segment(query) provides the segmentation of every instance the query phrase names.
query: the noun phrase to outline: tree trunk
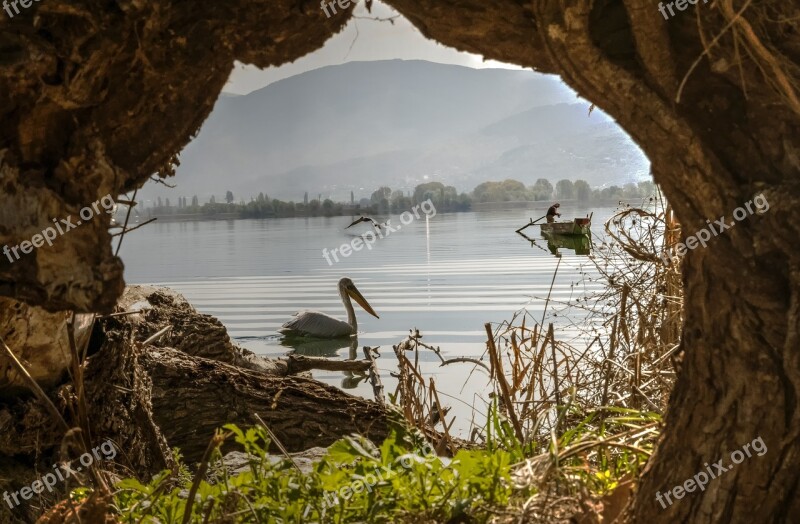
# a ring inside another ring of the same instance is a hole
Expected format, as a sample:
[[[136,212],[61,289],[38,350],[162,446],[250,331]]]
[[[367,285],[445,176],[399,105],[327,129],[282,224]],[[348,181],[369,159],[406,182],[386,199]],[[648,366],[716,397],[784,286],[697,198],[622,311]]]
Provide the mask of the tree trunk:
[[[149,479],[154,473],[172,466],[170,448],[153,419],[150,397],[153,385],[149,377],[138,362],[140,352],[130,344],[129,330],[126,337],[121,332],[107,333],[103,349],[87,360],[84,371],[85,402],[89,409],[87,440],[90,448],[110,440],[119,452],[113,461],[121,466],[116,472],[126,476],[134,475],[142,480]],[[54,463],[73,458],[81,454],[68,445],[70,441],[45,407],[35,397],[21,395],[0,405],[0,492],[16,492],[41,477],[43,471],[49,471]],[[42,509],[62,499],[68,490],[76,487],[73,483],[57,483],[53,493],[43,492],[35,503],[21,505],[12,509],[4,503],[0,505],[0,522],[33,522],[40,516]],[[75,388],[71,382],[47,392],[71,428],[81,425],[70,414],[78,411]],[[114,470],[111,463],[102,463],[101,468]],[[85,483],[90,479],[81,476],[78,481]]]
[[[24,365],[31,377],[44,387],[51,387],[61,383],[73,360],[68,331],[68,324],[73,320],[70,312],[63,311],[54,313],[0,296],[0,339]],[[0,343],[0,397],[12,396],[29,389],[25,380]],[[89,314],[76,314],[74,320],[73,328],[75,348],[85,348],[92,331],[94,317]]]
[[[630,515],[637,522],[788,522],[798,517],[800,363],[798,359],[799,257],[795,245],[798,231],[800,104],[796,87],[800,82],[800,13],[796,2],[776,0],[679,3],[665,2],[675,14],[665,18],[652,0],[387,0],[429,37],[462,50],[560,75],[579,93],[618,120],[644,150],[688,237],[722,217],[729,225],[733,211],[763,192],[771,208],[763,215],[751,215],[688,254],[685,261],[684,365],[669,406],[663,439],[644,476]],[[0,17],[0,109],[4,124],[0,144],[0,244],[16,245],[55,217],[65,217],[109,191],[115,195],[142,185],[155,169],[168,174],[173,156],[184,146],[209,112],[235,60],[266,66],[287,62],[317,48],[346,22],[350,12],[326,19],[317,5],[293,0],[235,0],[197,4],[145,1],[110,7],[90,2],[47,0],[14,20]],[[98,220],[59,239],[59,243],[13,263],[0,255],[0,294],[51,310],[75,308],[80,311],[108,311],[122,291],[121,264],[111,253],[106,221]],[[663,509],[656,498],[721,459],[727,467],[732,452],[761,436],[769,451],[751,458]],[[213,365],[207,371],[227,377]]]

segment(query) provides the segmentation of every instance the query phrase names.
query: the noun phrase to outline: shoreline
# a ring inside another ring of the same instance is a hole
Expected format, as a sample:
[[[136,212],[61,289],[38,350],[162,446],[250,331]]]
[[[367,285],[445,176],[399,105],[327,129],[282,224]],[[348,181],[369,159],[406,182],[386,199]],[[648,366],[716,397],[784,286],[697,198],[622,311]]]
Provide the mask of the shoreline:
[[[140,221],[134,223],[140,223],[154,218],[159,222],[196,222],[242,220],[264,220],[294,218],[323,218],[352,217],[358,215],[372,215],[380,217],[401,214],[392,212],[388,213],[373,213],[368,210],[350,209],[345,213],[328,215],[320,214],[313,215],[303,214],[297,214],[290,216],[279,216],[275,215],[260,217],[241,216],[239,212],[227,213],[219,213],[211,215],[199,214],[185,214],[161,215],[148,213],[139,217]],[[472,203],[470,210],[449,210],[445,211],[437,210],[443,214],[451,214],[513,209],[526,210],[541,210],[543,214],[555,200],[551,201],[509,201]],[[593,207],[602,208],[617,207],[620,203],[620,199],[605,199],[599,200],[582,202],[575,200],[558,200],[564,208],[578,209],[585,210]]]

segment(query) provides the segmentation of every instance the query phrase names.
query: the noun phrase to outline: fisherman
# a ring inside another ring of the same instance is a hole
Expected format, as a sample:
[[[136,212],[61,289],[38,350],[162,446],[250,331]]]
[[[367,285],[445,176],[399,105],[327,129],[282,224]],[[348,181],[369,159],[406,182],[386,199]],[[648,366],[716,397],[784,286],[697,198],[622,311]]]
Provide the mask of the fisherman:
[[[558,208],[560,208],[560,203],[556,203],[547,210],[546,218],[547,223],[553,223],[555,220],[555,216],[560,217],[562,215],[558,212]]]

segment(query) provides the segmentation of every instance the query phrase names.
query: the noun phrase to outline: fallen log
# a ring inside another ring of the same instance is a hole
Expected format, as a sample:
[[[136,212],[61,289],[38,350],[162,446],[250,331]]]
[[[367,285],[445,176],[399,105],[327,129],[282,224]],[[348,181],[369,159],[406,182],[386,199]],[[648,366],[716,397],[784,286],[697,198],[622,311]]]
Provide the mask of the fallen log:
[[[333,371],[367,372],[371,366],[370,360],[334,360],[318,357],[310,357],[299,355],[289,355],[291,356],[277,360],[276,365],[285,375],[293,375],[315,369],[320,370]]]
[[[133,329],[134,340],[142,344],[149,338],[165,328],[170,327],[169,331],[152,342],[153,347],[171,347],[189,355],[201,357],[241,367],[279,374],[282,373],[274,361],[260,357],[232,342],[223,324],[213,316],[200,313],[181,295],[167,288],[134,285],[126,288],[115,309],[116,314],[140,310],[141,314],[116,319],[120,323],[109,323],[108,327],[130,325]]]
[[[334,387],[303,377],[280,377],[197,357],[190,357],[168,347],[148,350],[141,358],[142,365],[153,382],[152,401],[154,418],[170,445],[179,447],[186,458],[193,461],[199,459],[215,429],[228,422],[244,425],[256,424],[255,413],[260,416],[289,451],[299,451],[318,446],[325,447],[347,434],[358,433],[380,441],[388,435],[387,410],[374,402],[349,395]]]
[[[198,460],[216,429],[227,423],[251,425],[256,423],[255,413],[261,417],[288,450],[299,451],[318,446],[324,447],[347,434],[358,433],[381,440],[387,433],[386,408],[305,377],[290,376],[313,369],[365,371],[370,363],[359,361],[336,361],[292,355],[284,359],[272,360],[261,357],[234,344],[218,319],[198,312],[179,294],[167,289],[144,286],[130,286],[118,304],[119,311],[142,308],[143,314],[109,318],[104,327],[111,332],[130,332],[137,346],[152,339],[152,344],[141,348],[138,361],[152,384],[150,397],[155,424],[162,430],[170,447],[179,447],[187,461]],[[155,334],[168,327],[168,331],[153,340]]]

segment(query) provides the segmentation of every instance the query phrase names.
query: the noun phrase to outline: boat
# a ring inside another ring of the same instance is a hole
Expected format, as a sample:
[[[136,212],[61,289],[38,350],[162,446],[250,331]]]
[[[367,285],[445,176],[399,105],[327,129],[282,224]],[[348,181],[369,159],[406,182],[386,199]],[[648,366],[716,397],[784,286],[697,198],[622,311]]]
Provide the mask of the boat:
[[[542,235],[580,236],[587,236],[591,234],[590,228],[591,224],[591,220],[590,216],[585,218],[576,218],[570,222],[556,222],[539,224],[540,226]]]
[[[589,255],[591,252],[591,231],[590,229],[593,213],[584,218],[577,218],[572,221],[557,222],[541,224],[536,224],[540,219],[534,221],[532,218],[528,224],[518,229],[516,232],[535,245],[536,241],[525,235],[524,230],[529,227],[535,225],[540,225],[541,229],[541,236],[547,240],[547,248],[553,254],[560,257],[559,248],[563,248],[573,250],[576,255]]]

